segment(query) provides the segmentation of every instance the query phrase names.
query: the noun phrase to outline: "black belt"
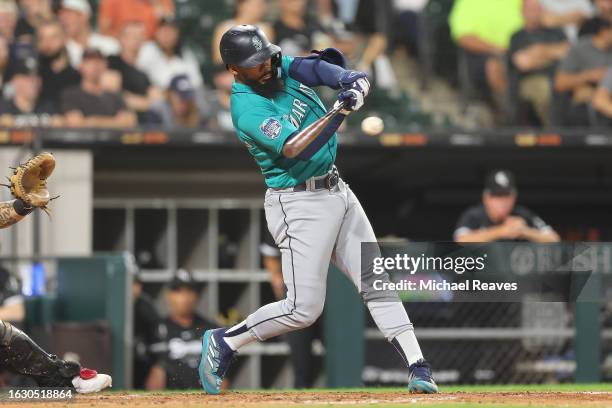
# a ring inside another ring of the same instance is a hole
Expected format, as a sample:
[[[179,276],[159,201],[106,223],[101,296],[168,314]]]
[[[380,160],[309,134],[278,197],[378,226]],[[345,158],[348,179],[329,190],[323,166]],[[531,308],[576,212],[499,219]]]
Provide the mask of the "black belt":
[[[300,191],[312,191],[325,189],[330,190],[337,186],[339,182],[340,178],[338,170],[334,167],[330,173],[323,177],[319,178],[314,178],[310,179],[303,183],[297,185],[292,188],[286,189],[279,189],[277,190]]]

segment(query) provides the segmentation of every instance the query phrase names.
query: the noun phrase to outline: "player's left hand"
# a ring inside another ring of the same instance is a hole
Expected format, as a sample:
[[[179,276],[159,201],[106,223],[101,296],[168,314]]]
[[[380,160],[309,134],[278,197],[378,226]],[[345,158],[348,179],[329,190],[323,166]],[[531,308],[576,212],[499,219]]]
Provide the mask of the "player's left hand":
[[[366,73],[365,72],[348,70],[341,75],[340,80],[340,85],[343,90],[349,90],[354,89],[362,93],[364,98],[368,96],[371,86]]]

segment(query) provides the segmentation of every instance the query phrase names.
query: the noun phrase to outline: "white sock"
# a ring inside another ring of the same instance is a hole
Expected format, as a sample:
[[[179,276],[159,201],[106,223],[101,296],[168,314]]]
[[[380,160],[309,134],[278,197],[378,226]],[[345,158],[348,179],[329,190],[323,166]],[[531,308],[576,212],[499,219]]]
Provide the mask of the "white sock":
[[[405,331],[399,335],[392,340],[392,344],[396,347],[409,366],[417,362],[418,360],[423,359],[422,351],[421,350],[417,339],[415,335],[414,330],[410,329]]]
[[[257,340],[257,338],[251,333],[250,329],[247,328],[246,321],[243,321],[227,330],[224,336],[224,340],[233,351],[236,351],[240,348],[248,344]]]

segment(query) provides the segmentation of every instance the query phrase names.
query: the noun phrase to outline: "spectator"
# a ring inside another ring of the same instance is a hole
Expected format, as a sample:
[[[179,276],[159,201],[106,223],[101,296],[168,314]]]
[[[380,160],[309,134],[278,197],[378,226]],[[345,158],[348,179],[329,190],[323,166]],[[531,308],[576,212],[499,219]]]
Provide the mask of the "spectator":
[[[144,23],[147,39],[152,39],[155,32],[156,32],[159,21],[165,18],[173,17],[175,13],[175,6],[173,0],[101,0],[99,5],[98,22],[98,26],[100,33],[104,35],[118,37],[123,27],[127,22],[138,21]]]
[[[542,26],[541,19],[543,12],[538,0],[523,0],[523,14],[525,27],[513,35],[508,52],[511,64],[511,73],[518,72],[517,83],[510,82],[510,87],[518,87],[518,92],[511,93],[517,93],[520,99],[530,102],[537,114],[540,124],[548,125],[549,107],[552,94],[551,81],[557,64],[565,55],[569,48],[569,44],[561,28],[547,28]]]
[[[166,298],[170,310],[169,315],[162,323],[160,330],[161,342],[165,350],[161,362],[153,367],[147,383],[147,389],[191,389],[200,388],[197,371],[202,346],[201,337],[206,330],[216,327],[216,325],[206,320],[197,314],[196,309],[199,298],[197,286],[188,272],[180,269],[170,285]]]
[[[516,205],[517,191],[515,180],[513,174],[506,170],[496,170],[489,174],[486,180],[481,204],[469,208],[461,215],[454,233],[454,241],[460,242],[526,241],[539,242],[559,242],[559,237],[556,232],[539,217],[527,208]]]
[[[592,101],[592,106],[595,112],[597,125],[601,125],[610,126],[612,123],[612,68],[609,68],[605,77],[599,84]]]
[[[0,36],[6,39],[9,44],[12,44],[15,37],[15,30],[17,23],[18,10],[14,0],[0,0]]]
[[[360,53],[355,53],[356,60],[354,64],[357,70],[371,73],[375,78],[376,88],[388,90],[395,88],[397,84],[396,75],[386,54],[388,40],[391,31],[393,7],[392,0],[361,0],[357,1],[337,1],[337,19],[331,18],[332,24],[328,16],[321,17],[322,22],[337,31],[342,30],[336,22],[340,21],[358,35],[355,39],[362,50]],[[335,8],[333,0],[322,0],[318,5],[323,14],[326,15]]]
[[[594,6],[594,16],[590,18],[583,21],[580,27],[578,35],[579,37],[590,36],[595,35],[598,27],[597,21],[600,19],[608,20],[608,21],[612,22],[612,0],[593,0]]]
[[[506,81],[503,58],[509,45],[512,34],[522,27],[521,0],[457,0],[454,5],[449,18],[449,22],[452,36],[464,52],[467,71],[470,81],[485,98],[492,98],[497,102],[506,90]]]
[[[105,56],[116,55],[119,51],[119,44],[115,38],[106,36],[93,32],[90,24],[91,10],[88,0],[62,0],[62,6],[59,12],[59,18],[64,26],[68,36],[67,47],[71,63],[74,68],[79,67],[84,49],[89,48],[94,48],[100,50]]]
[[[10,127],[29,127],[61,125],[61,118],[58,116],[52,116],[56,113],[52,105],[42,102],[39,97],[41,82],[37,69],[37,61],[33,58],[29,58],[16,64],[11,82],[14,94],[11,100],[4,100],[0,101],[0,125]]]
[[[2,78],[5,83],[9,82],[13,71],[13,62],[21,58],[26,58],[33,55],[33,50],[31,44],[23,44],[17,41],[14,34],[16,26],[18,10],[14,0],[0,0],[0,38],[3,38],[6,43],[7,49],[7,55],[6,64],[2,73]]]
[[[577,126],[585,126],[589,124],[588,105],[594,96],[595,88],[604,77],[608,68],[612,63],[612,22],[601,18],[596,18],[591,21],[594,27],[595,35],[582,38],[574,45],[570,49],[568,53],[559,66],[555,79],[555,90],[560,93],[569,95],[571,100],[563,116],[568,119],[562,124]]]
[[[192,85],[188,76],[182,74],[173,78],[167,91],[167,100],[161,104],[155,105],[154,110],[164,127],[177,127],[194,128],[202,126],[206,123],[206,114],[200,110],[196,101],[196,90]]]
[[[54,18],[54,14],[52,8],[51,0],[21,0],[20,3],[22,13],[17,22],[14,35],[18,39],[21,41],[32,43],[35,38],[37,27],[43,22]]]
[[[37,36],[37,44],[39,56],[39,71],[42,81],[42,86],[40,97],[42,102],[49,103],[55,106],[59,106],[60,96],[65,89],[76,86],[80,83],[80,75],[78,71],[71,66],[66,47],[66,37],[61,24],[56,20],[50,20],[41,24],[38,29]]]
[[[219,49],[221,38],[228,29],[236,25],[256,25],[262,29],[272,43],[275,39],[275,34],[271,25],[262,21],[266,14],[267,8],[265,0],[236,0],[235,5],[233,18],[222,22],[217,25],[214,32],[212,46],[213,62],[218,65],[222,65],[222,61]]]
[[[585,20],[593,16],[595,11],[591,1],[587,0],[566,0],[562,1],[556,0],[539,0],[542,6],[543,10],[541,17],[541,23],[543,27],[550,28],[563,28],[568,39],[573,42],[577,39],[578,33],[578,29]]]
[[[177,23],[174,19],[164,19],[160,23],[155,33],[154,40],[146,42],[143,46],[139,54],[136,66],[147,74],[152,83],[163,90],[167,89],[172,78],[180,74],[186,74],[195,88],[202,88],[203,82],[198,61],[194,54],[187,48],[181,45],[179,34],[179,29]]]
[[[612,0],[594,0],[595,8],[595,14],[600,17],[605,19],[608,20],[612,21]]]
[[[97,49],[87,49],[83,54],[80,71],[82,77],[80,86],[74,87],[64,91],[61,98],[62,111],[64,112],[66,125],[73,127],[82,127],[129,128],[136,126],[136,117],[134,113],[128,110],[123,100],[119,94],[106,91],[104,87],[103,79],[107,66],[105,56]]]
[[[125,24],[119,37],[121,48],[120,54],[108,57],[108,68],[118,74],[121,85],[118,88],[122,90],[124,100],[128,108],[136,112],[139,118],[139,122],[142,123],[146,121],[146,117],[153,104],[159,102],[163,99],[163,94],[157,87],[153,86],[145,73],[136,67],[138,54],[145,40],[145,34],[144,25],[138,21],[133,21]]]
[[[423,33],[421,33],[422,26],[421,21],[421,14],[427,4],[428,0],[393,0],[393,5],[395,17],[394,23],[394,27],[397,27],[392,38],[395,45],[401,45],[415,57],[419,57],[419,46]]]
[[[316,35],[322,35],[316,21],[309,19],[306,12],[307,0],[280,0],[280,15],[273,25],[273,29],[276,36],[276,42],[281,48],[285,54],[294,56],[307,55],[315,48]]]
[[[136,389],[145,389],[145,382],[149,375],[151,369],[155,363],[155,354],[153,351],[153,345],[157,343],[159,331],[158,331],[161,320],[153,300],[147,293],[143,292],[143,285],[138,276],[135,275],[133,283],[134,319],[134,356],[133,379],[133,387]]]
[[[11,273],[0,264],[0,320],[12,323],[21,323],[25,317],[25,308],[20,286],[18,281],[10,274]]]
[[[9,64],[9,46],[6,39],[0,35],[0,88],[2,88],[4,84],[7,68]]]

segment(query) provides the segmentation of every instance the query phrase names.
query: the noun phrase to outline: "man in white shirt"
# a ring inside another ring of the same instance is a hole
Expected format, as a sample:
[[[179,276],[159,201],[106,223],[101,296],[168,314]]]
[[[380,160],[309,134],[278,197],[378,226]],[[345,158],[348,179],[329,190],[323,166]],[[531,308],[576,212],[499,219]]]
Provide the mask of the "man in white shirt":
[[[119,54],[120,46],[118,42],[115,38],[102,35],[92,31],[90,20],[92,11],[88,0],[63,0],[61,6],[59,13],[59,18],[68,36],[67,49],[72,67],[79,68],[83,52],[87,48],[94,48],[99,50],[106,56]]]
[[[145,72],[154,85],[164,90],[168,89],[172,79],[178,75],[182,74],[187,75],[191,83],[195,88],[199,88],[203,85],[203,81],[198,60],[193,52],[187,47],[182,47],[180,43],[178,22],[172,18],[165,18],[160,21],[153,40],[146,42],[140,50],[136,64],[137,68]]]

